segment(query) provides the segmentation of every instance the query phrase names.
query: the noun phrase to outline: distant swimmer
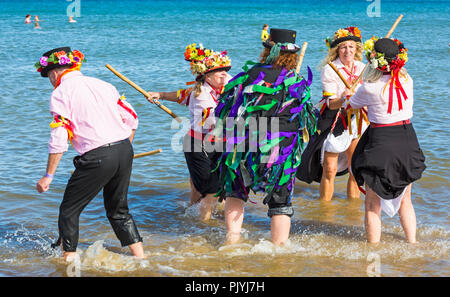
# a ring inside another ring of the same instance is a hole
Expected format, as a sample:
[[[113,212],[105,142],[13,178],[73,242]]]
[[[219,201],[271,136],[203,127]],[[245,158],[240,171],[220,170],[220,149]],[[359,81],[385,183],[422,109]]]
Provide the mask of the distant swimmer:
[[[73,16],[69,16],[69,23],[76,23],[77,21],[73,19]]]
[[[39,22],[42,20],[40,20],[38,15],[36,15],[34,20],[36,21],[34,22]]]
[[[34,29],[41,29],[41,28],[38,21],[37,22],[36,20]]]
[[[264,43],[269,37],[269,35],[268,31],[269,27],[266,23],[265,25],[264,23],[263,28],[261,35],[261,39]]]
[[[31,15],[29,14],[27,14],[25,20],[25,24],[29,24],[32,23],[31,19]]]

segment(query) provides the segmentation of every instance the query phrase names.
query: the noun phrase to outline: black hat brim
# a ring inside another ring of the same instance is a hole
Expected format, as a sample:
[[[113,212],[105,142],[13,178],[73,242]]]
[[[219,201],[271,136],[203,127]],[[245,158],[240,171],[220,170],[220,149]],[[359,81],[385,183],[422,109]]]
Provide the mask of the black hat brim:
[[[58,64],[55,64],[49,65],[43,68],[41,72],[41,76],[44,77],[48,77],[48,71],[62,67],[66,67],[67,66],[72,67],[73,65],[73,63],[69,63],[67,64],[62,65]]]
[[[331,44],[330,48],[334,48],[335,47],[340,43],[345,41],[352,40],[356,42],[361,42],[361,39],[359,37],[355,36],[345,36],[347,37],[342,37],[337,39]]]
[[[61,67],[68,66],[72,66],[73,64],[74,63],[71,63],[63,65],[57,64],[52,64],[42,68],[41,75],[43,77],[48,77],[48,71]],[[46,52],[46,53],[43,54],[43,56],[48,57],[53,53],[61,51],[63,51],[67,53],[71,52],[71,48],[69,47],[59,47],[61,48],[56,48]]]
[[[225,66],[221,67],[217,67],[210,70],[208,70],[203,73],[198,75],[195,80],[197,81],[201,78],[208,73],[211,73],[219,71],[224,71],[228,72],[231,68],[231,66]]]
[[[286,50],[281,49],[282,52],[289,52],[294,53],[299,51],[300,50],[300,46],[296,44],[294,44],[295,48],[291,50],[289,49],[284,49]],[[268,40],[262,43],[262,45],[266,48],[272,48],[275,43],[272,42]]]

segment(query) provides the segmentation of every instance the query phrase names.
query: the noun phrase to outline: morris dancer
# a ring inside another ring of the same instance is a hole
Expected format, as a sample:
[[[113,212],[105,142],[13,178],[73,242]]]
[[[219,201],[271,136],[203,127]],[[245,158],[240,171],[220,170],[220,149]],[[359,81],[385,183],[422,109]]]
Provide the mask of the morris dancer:
[[[269,39],[263,43],[265,48],[261,55],[261,62],[250,69],[245,64],[243,72],[233,78],[226,87],[215,113],[220,118],[224,128],[220,131],[216,130],[214,134],[220,137],[221,131],[226,138],[226,151],[221,155],[217,169],[220,175],[220,199],[226,199],[225,208],[225,216],[227,235],[226,243],[231,244],[240,241],[240,233],[244,217],[244,204],[248,199],[250,190],[265,193],[263,204],[268,204],[268,215],[271,219],[271,236],[273,244],[285,244],[289,237],[291,217],[294,213],[291,201],[294,187],[296,170],[299,162],[304,137],[315,132],[316,120],[310,98],[311,73],[309,70],[308,81],[294,72],[298,56],[296,52],[301,48],[295,42],[296,31],[281,29],[271,29]],[[261,127],[267,123],[267,132]],[[257,122],[253,127],[250,122]]]
[[[204,137],[215,127],[215,120],[214,113],[217,102],[224,86],[231,77],[227,72],[231,69],[231,61],[226,52],[218,52],[198,46],[195,43],[187,46],[185,53],[185,60],[189,61],[192,73],[196,76],[194,87],[189,89],[182,89],[177,92],[148,92],[152,97],[147,100],[153,103],[153,99],[161,99],[176,102],[180,104],[189,106],[190,116],[190,124],[191,128],[183,140],[183,144],[185,156],[191,179],[191,203],[196,202],[195,192],[199,192],[200,206],[200,212],[199,216],[201,220],[207,220],[211,217],[211,213],[217,200],[215,196],[218,189],[218,180],[217,173],[212,171],[216,166],[217,153],[205,151],[205,142],[212,140]]]
[[[320,199],[327,201],[333,198],[335,177],[346,174],[350,165],[351,158],[360,136],[367,127],[366,122],[358,123],[355,116],[349,123],[342,109],[342,100],[346,86],[338,75],[328,63],[332,62],[351,86],[361,73],[365,64],[361,62],[363,55],[363,48],[360,31],[357,27],[346,27],[335,32],[333,38],[327,38],[326,43],[329,49],[328,54],[321,64],[321,77],[323,92],[323,98],[321,102],[321,116],[317,127],[318,132],[312,139],[302,157],[302,163],[297,174],[299,179],[308,183],[313,181],[320,182]],[[359,198],[359,189],[353,176],[350,172],[347,184],[347,198]],[[348,129],[349,124],[354,128],[361,124],[361,129]]]
[[[408,242],[416,243],[416,218],[411,199],[411,187],[413,182],[420,179],[425,167],[425,158],[419,145],[415,131],[410,121],[413,115],[413,81],[403,66],[407,61],[407,50],[400,41],[384,38],[380,39],[374,38],[366,42],[365,46],[370,66],[364,76],[364,83],[358,91],[350,98],[349,103],[351,107],[356,108],[367,106],[370,125],[359,142],[354,152],[351,164],[351,169],[359,186],[365,185],[367,193],[365,199],[365,225],[367,238],[370,243],[376,243],[380,241],[381,233],[381,209],[392,218],[399,211],[400,221]]]
[[[48,146],[49,152],[46,174],[37,182],[36,189],[41,193],[47,191],[51,183],[63,153],[68,150],[68,140],[73,144],[74,148],[80,155],[74,158],[75,170],[67,184],[61,205],[58,223],[59,229],[59,238],[55,246],[61,245],[64,252],[64,259],[69,261],[75,257],[79,234],[79,216],[87,204],[103,189],[104,203],[109,221],[122,246],[128,246],[134,256],[144,258],[144,252],[141,238],[131,214],[128,209],[127,196],[133,160],[133,151],[131,143],[138,125],[137,116],[131,105],[121,99],[115,87],[110,84],[94,78],[83,76],[79,69],[85,57],[81,52],[65,47],[47,51],[35,66],[42,77],[48,77],[55,88],[50,99],[50,111],[55,120],[50,125],[52,129]]]

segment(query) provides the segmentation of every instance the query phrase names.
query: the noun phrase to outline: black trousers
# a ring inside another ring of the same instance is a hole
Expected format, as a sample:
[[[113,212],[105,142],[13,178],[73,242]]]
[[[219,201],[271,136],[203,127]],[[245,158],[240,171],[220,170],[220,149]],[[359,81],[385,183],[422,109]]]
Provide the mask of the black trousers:
[[[82,211],[97,194],[103,189],[104,203],[107,217],[116,235],[120,241],[122,246],[125,246],[142,241],[132,216],[129,212],[127,198],[128,189],[130,180],[133,158],[133,151],[130,140],[126,139],[110,146],[105,146],[97,148],[74,158],[74,164],[76,168],[66,187],[62,203],[61,203],[58,223],[60,239],[62,242],[64,251],[71,252],[76,250],[79,237],[79,217]]]

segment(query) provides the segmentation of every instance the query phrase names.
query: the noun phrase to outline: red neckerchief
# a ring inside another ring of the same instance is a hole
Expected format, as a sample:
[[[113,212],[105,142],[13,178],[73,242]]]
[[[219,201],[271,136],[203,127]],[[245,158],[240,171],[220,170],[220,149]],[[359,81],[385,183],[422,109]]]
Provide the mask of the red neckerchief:
[[[211,87],[212,91],[211,90],[210,94],[216,104],[218,103],[217,97],[221,94],[224,88],[223,85],[220,89],[220,90],[215,89],[212,85],[207,82],[206,83]]]
[[[356,71],[356,65],[354,65],[351,72],[344,66],[342,67],[343,69],[349,77],[348,78],[347,80],[349,84],[352,84],[353,80],[358,78],[359,77],[354,74]]]

